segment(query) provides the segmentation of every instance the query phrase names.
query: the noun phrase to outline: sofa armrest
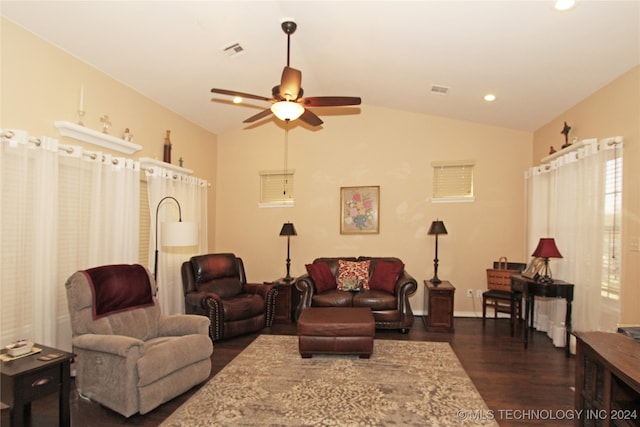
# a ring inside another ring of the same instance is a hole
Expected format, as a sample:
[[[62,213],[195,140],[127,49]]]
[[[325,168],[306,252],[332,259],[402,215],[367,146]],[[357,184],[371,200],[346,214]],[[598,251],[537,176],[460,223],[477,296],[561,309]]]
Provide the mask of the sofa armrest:
[[[410,303],[409,297],[415,293],[417,289],[417,282],[410,274],[405,271],[403,271],[398,279],[396,283],[395,291],[397,302],[397,307],[398,311],[408,318],[413,319],[413,315]]]
[[[412,295],[416,292],[417,288],[417,282],[410,274],[403,270],[403,271],[396,281],[395,290],[395,294],[399,297],[408,297]]]
[[[210,318],[199,315],[185,315],[179,314],[177,315],[169,315],[161,317],[159,323],[159,336],[179,336],[196,334],[209,335]]]
[[[131,337],[119,335],[91,334],[85,334],[72,338],[72,344],[74,348],[111,354],[124,357],[128,357],[131,352],[137,351],[139,356],[144,353],[144,341]]]
[[[298,291],[300,291],[300,300],[296,312],[298,317],[302,310],[306,308],[311,307],[312,298],[316,292],[315,284],[313,280],[309,274],[305,274],[296,279],[295,285]]]

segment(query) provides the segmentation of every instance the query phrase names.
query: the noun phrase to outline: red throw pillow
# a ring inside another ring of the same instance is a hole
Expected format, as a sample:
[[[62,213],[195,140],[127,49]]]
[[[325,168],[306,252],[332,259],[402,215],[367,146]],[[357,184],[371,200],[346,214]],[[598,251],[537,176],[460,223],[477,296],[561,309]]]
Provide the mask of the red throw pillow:
[[[307,271],[315,284],[316,290],[318,293],[333,289],[335,289],[337,286],[336,280],[327,263],[325,262],[316,262],[318,263],[309,264],[305,265]]]
[[[403,272],[405,265],[402,263],[398,262],[378,261],[375,266],[372,276],[369,282],[370,289],[375,290],[381,290],[389,293],[394,294],[395,286],[399,276]]]

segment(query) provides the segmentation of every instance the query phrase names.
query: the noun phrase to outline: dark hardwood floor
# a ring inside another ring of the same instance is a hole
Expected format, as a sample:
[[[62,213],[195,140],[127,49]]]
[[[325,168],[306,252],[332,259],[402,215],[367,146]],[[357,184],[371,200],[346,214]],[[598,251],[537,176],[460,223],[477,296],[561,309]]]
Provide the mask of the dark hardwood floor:
[[[454,351],[495,418],[501,426],[537,425],[541,426],[572,425],[571,412],[574,407],[574,358],[565,358],[564,349],[554,347],[546,335],[535,331],[531,337],[528,350],[524,350],[521,336],[511,337],[508,319],[488,319],[483,327],[482,318],[456,318],[454,334],[429,332],[425,330],[422,318],[417,317],[411,332],[404,335],[394,331],[377,331],[376,339],[449,342]],[[72,385],[71,402],[71,414],[72,426],[84,426],[98,427],[120,425],[145,426],[157,426],[191,396],[196,391],[197,387],[143,416],[138,414],[127,419],[114,412],[95,403],[82,400]],[[256,338],[255,334],[216,343],[214,346],[212,376],[218,372]],[[31,427],[47,427],[57,425],[57,396],[51,395],[32,403]],[[276,324],[263,333],[286,335],[295,334],[295,324]],[[2,409],[0,425],[9,426],[9,409]],[[479,408],[451,408],[468,410],[470,415],[489,417],[488,413],[474,412]],[[268,364],[268,354],[264,361]]]

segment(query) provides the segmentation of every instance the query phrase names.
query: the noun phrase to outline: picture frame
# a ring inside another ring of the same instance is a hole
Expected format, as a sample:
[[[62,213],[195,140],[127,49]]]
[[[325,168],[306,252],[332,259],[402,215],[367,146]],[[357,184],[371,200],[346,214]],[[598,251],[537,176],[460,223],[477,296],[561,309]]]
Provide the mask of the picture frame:
[[[536,281],[539,276],[540,271],[544,268],[544,259],[539,257],[534,257],[529,263],[526,268],[522,273],[523,276],[529,278]]]
[[[340,187],[340,234],[379,234],[379,218],[380,186],[353,186],[353,187]]]

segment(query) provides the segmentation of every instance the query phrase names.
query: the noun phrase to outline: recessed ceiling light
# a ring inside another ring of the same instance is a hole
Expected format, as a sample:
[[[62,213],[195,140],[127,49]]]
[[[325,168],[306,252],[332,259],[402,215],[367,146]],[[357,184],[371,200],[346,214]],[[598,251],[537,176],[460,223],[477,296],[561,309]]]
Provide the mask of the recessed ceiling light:
[[[554,8],[559,11],[565,11],[570,9],[574,7],[576,2],[575,0],[555,0],[554,4]]]
[[[490,102],[495,101],[496,97],[494,94],[488,94],[484,96],[484,100]]]
[[[233,103],[238,104],[242,103],[243,99],[242,97],[237,96],[233,98]]]

